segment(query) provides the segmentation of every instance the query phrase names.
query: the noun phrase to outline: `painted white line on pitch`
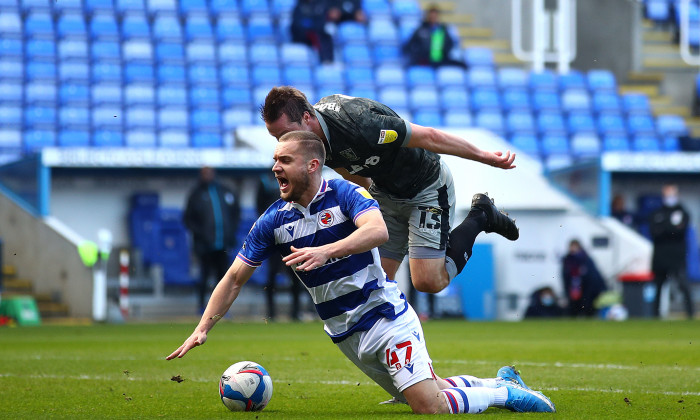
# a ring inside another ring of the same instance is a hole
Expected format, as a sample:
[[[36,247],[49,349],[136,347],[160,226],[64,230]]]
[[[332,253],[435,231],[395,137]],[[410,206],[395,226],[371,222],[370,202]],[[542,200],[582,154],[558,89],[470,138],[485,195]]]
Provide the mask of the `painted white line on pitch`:
[[[614,364],[606,364],[602,363],[598,364],[572,363],[556,362],[551,363],[520,361],[513,362],[517,366],[550,367],[577,369],[623,370],[637,370],[641,368],[655,368],[667,370],[688,371],[700,371],[700,367],[681,366],[679,365],[672,366],[645,364],[633,365],[635,366]],[[478,360],[437,360],[438,363],[465,365],[473,364],[471,365],[494,366],[499,365],[498,362]]]

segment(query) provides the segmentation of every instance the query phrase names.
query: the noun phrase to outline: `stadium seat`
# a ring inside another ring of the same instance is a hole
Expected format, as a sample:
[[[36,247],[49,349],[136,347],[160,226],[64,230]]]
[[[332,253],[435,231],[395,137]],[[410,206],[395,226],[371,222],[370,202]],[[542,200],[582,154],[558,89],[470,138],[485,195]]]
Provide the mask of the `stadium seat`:
[[[93,61],[116,61],[121,60],[121,44],[116,41],[103,41],[96,40],[91,43],[91,53]]]
[[[561,91],[572,89],[587,89],[587,83],[586,79],[583,74],[579,70],[570,69],[568,73],[558,75],[558,86]]]
[[[567,128],[571,136],[578,133],[596,133],[597,131],[596,123],[592,115],[592,114],[584,112],[576,112],[569,114],[567,120]]]
[[[595,133],[579,133],[572,136],[570,142],[570,149],[573,156],[577,158],[590,158],[599,156],[601,149],[600,140]]]
[[[52,81],[40,81],[36,82],[30,82],[25,84],[25,103],[33,105],[37,103],[55,104],[57,97],[57,85]]]
[[[375,87],[355,86],[354,87],[350,87],[349,96],[356,97],[367,98],[371,99],[376,100],[378,96]]]
[[[124,144],[123,132],[116,130],[95,130],[92,134],[92,140],[91,144],[96,147],[122,147]]]
[[[186,51],[186,58],[189,63],[202,63],[215,64],[217,56],[216,47],[213,42],[201,41],[195,41],[187,44],[185,51]]]
[[[180,1],[172,0],[146,0],[147,10],[150,15],[156,15],[166,13],[170,14],[174,14],[178,11],[177,3]]]
[[[244,86],[236,86],[232,87],[227,87],[223,89],[222,94],[222,102],[223,106],[227,108],[239,106],[247,106],[249,107],[253,105],[253,101],[250,89]]]
[[[214,35],[214,30],[210,21],[207,15],[190,15],[185,18],[184,33],[187,40],[211,40]]]
[[[105,105],[103,106],[94,106],[91,108],[92,114],[92,124],[94,129],[106,129],[113,130],[122,128],[124,120],[124,117],[121,106],[109,105]]]
[[[21,104],[23,99],[23,86],[20,84],[12,82],[6,82],[2,81],[4,82],[0,82],[0,103],[15,102],[13,103]]]
[[[173,43],[160,42],[155,45],[155,58],[158,63],[176,63],[180,64],[184,63],[185,59],[185,49],[183,44]]]
[[[437,89],[431,86],[418,86],[409,90],[409,107],[416,116],[419,111],[430,112],[435,112],[439,111],[441,106]]]
[[[528,87],[528,75],[523,69],[517,68],[500,68],[497,72],[498,87],[503,90],[508,89],[516,88],[524,90]]]
[[[218,74],[217,67],[213,65],[203,64],[197,64],[188,66],[188,79],[191,86],[208,85],[216,85],[218,82]]]
[[[317,67],[315,73],[315,84],[317,88],[325,87],[329,87],[336,90],[341,91],[345,90],[345,81],[342,73],[333,65],[322,65]]]
[[[219,130],[221,125],[221,115],[218,110],[210,109],[194,109],[190,114],[190,125],[193,130]]]
[[[607,91],[612,92],[616,92],[617,86],[616,79],[612,71],[608,70],[598,69],[593,70],[589,70],[587,74],[587,81],[588,87],[591,92]]]
[[[138,129],[126,131],[124,138],[125,146],[129,148],[152,148],[156,147],[157,143],[157,139],[155,133],[152,129]]]
[[[628,132],[631,136],[635,136],[640,134],[651,135],[656,136],[656,129],[654,120],[652,116],[648,115],[641,114],[639,115],[629,115],[627,119],[628,128]]]
[[[461,111],[451,110],[447,110],[444,115],[444,122],[445,126],[450,127],[468,127],[472,126],[472,117],[470,113],[466,110]]]
[[[174,15],[164,15],[160,16],[155,16],[153,23],[153,37],[155,41],[181,41],[183,37],[183,30],[179,19]]]
[[[221,41],[231,41],[244,42],[245,38],[245,33],[240,18],[236,16],[223,16],[218,21],[216,28],[216,36]],[[230,1],[228,0],[219,0],[222,1]]]
[[[56,59],[56,44],[54,40],[42,39],[29,39],[26,43],[26,55],[31,59],[35,59],[39,58],[44,59]]]
[[[368,40],[371,45],[399,45],[399,35],[398,30],[392,19],[382,18],[376,18],[374,17],[369,20],[367,34]]]
[[[122,57],[125,62],[136,61],[149,61],[153,59],[153,49],[150,41],[142,39],[135,39],[133,40],[129,40],[122,43]]]
[[[218,59],[221,64],[225,65],[230,63],[233,64],[247,64],[248,60],[248,49],[246,45],[240,43],[227,41],[218,45]]]
[[[110,14],[114,14],[115,6],[112,0],[84,0],[84,10],[93,16],[97,13],[106,12],[110,12]]]
[[[4,57],[0,57],[0,80],[13,81],[17,82],[22,80],[24,77],[24,64],[22,60],[18,58]],[[0,45],[2,42],[0,40]]]
[[[489,88],[481,88],[472,90],[470,99],[471,105],[471,109],[476,112],[487,110],[500,112],[502,108],[501,105],[500,96],[497,90]]]
[[[548,90],[537,90],[532,93],[531,98],[532,105],[535,112],[552,111],[562,111],[561,101],[559,94],[554,91]]]
[[[661,138],[660,145],[662,150],[668,152],[677,152],[681,150],[681,147],[679,138],[674,136],[669,136]]]
[[[422,22],[422,18],[416,18],[418,19],[410,18],[406,18],[399,21],[399,36],[401,44],[403,44],[410,39],[410,38]]]
[[[375,88],[375,81],[374,72],[371,67],[350,67],[346,69],[345,75],[347,84],[351,89],[356,87]]]
[[[593,94],[592,104],[593,110],[596,114],[609,113],[622,113],[622,107],[619,96],[615,92],[605,91],[598,91]]]
[[[351,43],[367,45],[367,28],[362,24],[357,22],[349,21],[340,24],[337,28],[337,32],[334,39],[340,46]]]
[[[508,113],[505,122],[505,131],[511,135],[521,134],[536,135],[536,128],[535,121],[532,115],[529,111],[516,110]]]
[[[466,71],[461,67],[457,66],[441,66],[436,71],[436,76],[435,76],[437,85],[442,88],[449,87],[456,87],[465,88],[467,85]]]
[[[71,106],[69,107],[63,107],[59,108],[59,126],[63,128],[82,128],[87,130],[90,125],[90,112],[88,107],[75,107]]]
[[[376,18],[387,19],[392,16],[392,10],[388,1],[386,0],[363,0],[362,4],[363,8],[368,15]]]
[[[413,123],[423,126],[430,127],[439,127],[443,126],[443,121],[441,113],[437,111],[431,110],[421,110],[413,112]]]
[[[283,43],[280,47],[279,52],[280,60],[283,65],[301,65],[299,64],[308,65],[315,65],[316,55],[310,47],[304,44],[298,43]]]
[[[262,42],[268,42],[275,43],[277,42],[277,38],[274,25],[268,16],[249,19],[245,32],[249,43]]]
[[[498,87],[496,75],[495,71],[493,69],[484,67],[478,67],[469,69],[466,74],[467,84],[471,89],[486,88],[491,88],[495,89]]]
[[[347,44],[342,47],[342,57],[345,64],[350,67],[361,66],[369,67],[373,65],[373,58],[369,46],[364,44]]]
[[[188,233],[183,223],[182,209],[162,208],[159,211],[159,221],[155,245],[156,252],[154,257],[155,261],[163,267],[163,281],[165,285],[172,286],[186,286],[190,287],[196,285],[198,280],[190,275],[190,250],[188,238]]]
[[[585,111],[587,112],[591,110],[591,102],[589,94],[586,91],[577,89],[565,90],[567,91],[562,92],[561,99],[562,107],[564,111],[569,112]]]
[[[556,154],[552,155],[548,155],[545,159],[545,166],[548,171],[553,171],[562,169],[570,166],[573,164],[573,160],[571,156],[567,154]]]
[[[283,69],[283,80],[284,84],[293,86],[300,85],[311,85],[313,82],[313,75],[310,67],[306,66],[297,65],[293,66],[288,66]]]
[[[126,63],[124,73],[124,78],[125,82],[129,83],[136,82],[147,82],[154,83],[154,75],[153,68],[151,64],[141,63]]]
[[[392,86],[397,86],[404,87],[406,84],[406,76],[403,67],[391,65],[383,65],[376,68],[375,73],[377,87],[380,88]]]
[[[189,133],[185,131],[179,130],[166,130],[158,132],[157,137],[157,146],[164,148],[185,148],[189,147]]]
[[[222,144],[221,137],[218,133],[208,132],[194,132],[191,136],[190,140],[192,147],[197,148],[219,148]]]
[[[85,38],[87,35],[87,27],[82,13],[69,12],[71,13],[66,13],[59,16],[56,26],[58,37],[62,38],[69,37],[76,37]]]
[[[187,16],[191,14],[207,14],[208,10],[207,0],[179,0],[179,11],[182,16]],[[230,3],[235,3],[234,1]]]
[[[24,132],[23,141],[25,150],[30,153],[37,151],[45,147],[54,147],[56,144],[56,132],[48,129],[43,129],[39,130],[28,130]]]
[[[251,82],[250,74],[247,66],[243,65],[229,64],[220,67],[220,72],[219,74],[221,83],[225,86],[249,86]]]
[[[114,0],[115,5],[115,9],[121,14],[128,12],[133,12],[137,11],[142,12],[145,10],[145,4],[144,0]]]
[[[184,66],[180,64],[164,64],[157,67],[157,79],[158,83],[163,84],[184,84],[187,79],[186,74],[186,70]]]
[[[503,136],[505,133],[505,122],[502,113],[497,110],[486,109],[479,111],[475,114],[474,125],[477,127],[483,128],[491,131],[498,136]]]
[[[6,38],[4,39],[0,39],[0,57],[4,58],[11,57],[23,57],[24,53],[24,48],[22,39],[16,39]]]
[[[101,11],[101,12],[95,14],[91,17],[89,27],[89,34],[93,40],[99,40],[104,39],[115,40],[119,38],[119,28],[117,24],[117,21],[113,13],[106,13]]]
[[[271,12],[273,17],[279,19],[285,16],[291,15],[292,12],[298,0],[271,0],[270,5]]]
[[[656,120],[657,133],[662,137],[677,137],[689,134],[689,131],[684,119],[678,115],[659,115]]]
[[[86,147],[90,146],[90,132],[87,130],[62,130],[58,132],[57,145],[60,147]]]
[[[420,4],[417,0],[395,0],[391,2],[392,14],[395,20],[400,22],[405,19],[421,19],[423,14]]]
[[[144,106],[125,107],[125,120],[127,129],[153,129],[156,125],[156,115],[154,110],[152,107]],[[129,143],[128,134],[127,135],[127,144]]]
[[[54,21],[51,15],[48,11],[32,11],[25,17],[24,24],[24,35],[28,38],[33,38],[37,37],[44,38],[53,39],[55,35],[54,26]]]
[[[189,127],[189,117],[187,108],[183,107],[177,107],[167,106],[158,110],[158,130],[187,130]]]
[[[23,123],[22,117],[23,113],[23,109],[21,105],[10,105],[0,104],[0,126],[4,128],[11,127],[21,127]]]
[[[557,75],[553,72],[549,70],[545,70],[541,72],[530,72],[529,77],[528,84],[530,88],[534,91],[558,91],[558,84]]]
[[[510,137],[510,141],[512,145],[516,148],[532,157],[539,158],[541,153],[537,136],[530,134],[515,134]]]
[[[598,117],[597,122],[598,131],[602,136],[613,135],[627,136],[627,128],[625,120],[621,115],[617,114],[603,114]]]
[[[436,82],[436,78],[435,71],[432,67],[426,66],[410,66],[406,71],[406,79],[408,87],[411,88],[418,86],[434,86]]]
[[[183,85],[164,84],[158,87],[156,92],[158,106],[186,106],[188,102],[187,95],[187,88]]]
[[[527,92],[527,91],[520,88],[511,88],[513,89],[508,89],[502,92],[501,98],[503,107],[506,112],[516,110],[525,111],[531,111],[530,97]]]
[[[10,128],[0,128],[0,151],[7,153],[8,152],[20,153],[22,146],[22,130],[18,129]]]
[[[240,11],[244,17],[249,18],[253,18],[257,16],[270,16],[271,11],[269,7],[268,0],[240,0]]]
[[[629,151],[630,147],[628,138],[626,136],[615,134],[611,134],[609,135],[605,135],[602,140],[602,151]]]
[[[644,0],[645,11],[646,17],[656,23],[664,24],[669,22],[672,18],[671,8],[672,4],[670,0]]]
[[[563,135],[554,135],[544,135],[541,139],[540,145],[543,155],[547,156],[554,155],[569,155],[569,143],[567,137]]]
[[[98,84],[94,84],[90,90],[92,98],[92,102],[94,106],[103,105],[121,105],[123,100],[122,90],[120,85],[112,83],[102,83]]]
[[[282,81],[282,76],[279,67],[276,65],[267,65],[263,66],[261,65],[253,68],[252,76],[252,80],[255,86],[260,86],[262,85],[271,87],[281,85]]]
[[[635,114],[642,114],[647,115],[651,114],[651,109],[649,101],[649,97],[645,94],[639,93],[629,92],[631,93],[625,93],[621,95],[622,105],[625,112],[630,115]]]
[[[17,12],[9,11],[2,11],[0,14],[0,36],[6,37],[19,37],[23,34],[22,31],[22,19],[21,15]]]
[[[659,139],[655,135],[641,134],[633,137],[631,144],[631,150],[639,152],[657,152],[661,150]]]
[[[239,126],[246,125],[251,125],[255,117],[253,111],[248,107],[237,107],[225,110],[224,112],[223,117],[223,129],[230,132]]]
[[[25,76],[26,80],[32,81],[37,80],[43,80],[52,81],[56,80],[57,72],[56,64],[53,62],[30,61],[26,65],[26,71]]]
[[[124,40],[133,39],[131,38],[149,39],[151,35],[150,26],[145,16],[140,13],[131,13],[124,17],[121,23],[121,35]]]
[[[235,17],[240,20],[241,11],[237,1],[225,0],[209,0],[209,11],[212,16],[220,18],[223,17]]]
[[[274,43],[262,42],[250,45],[249,50],[249,58],[251,63],[254,67],[261,64],[268,65],[277,65],[279,62],[279,54],[277,46]]]
[[[87,61],[89,57],[88,44],[85,40],[70,39],[68,40],[63,40],[58,43],[58,56],[60,60],[78,60]]]
[[[153,85],[137,83],[138,84],[129,84],[124,87],[124,94],[125,104],[128,108],[133,105],[153,105],[155,102],[155,92]]]
[[[25,107],[24,112],[24,122],[27,127],[55,127],[56,123],[57,109],[53,106],[49,106],[46,105],[42,106],[33,106]]]
[[[196,107],[205,107],[218,108],[220,99],[219,96],[219,91],[216,87],[210,86],[194,86],[189,88],[189,105]]]
[[[478,67],[494,67],[494,55],[492,50],[488,48],[482,47],[468,47],[463,50],[464,61],[471,70]]]
[[[470,100],[466,88],[446,87],[441,92],[440,101],[445,112],[452,110],[462,112],[468,112],[470,109]]]
[[[406,91],[403,87],[393,86],[382,88],[378,90],[378,101],[388,106],[396,111],[397,108],[405,109],[409,108],[408,96]]]

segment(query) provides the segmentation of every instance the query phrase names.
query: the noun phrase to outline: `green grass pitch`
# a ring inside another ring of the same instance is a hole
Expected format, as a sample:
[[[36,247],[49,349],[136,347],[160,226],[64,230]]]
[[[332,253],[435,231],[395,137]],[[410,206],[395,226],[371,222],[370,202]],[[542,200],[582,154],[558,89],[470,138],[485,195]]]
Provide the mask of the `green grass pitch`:
[[[78,326],[50,326],[0,329],[0,418],[15,419],[65,418],[69,419],[136,418],[206,419],[231,418],[260,419],[384,419],[414,418],[405,405],[377,405],[388,396],[345,359],[323,332],[321,323],[241,323],[223,320],[211,331],[208,342],[179,360],[164,360],[190,333],[196,323],[174,323]],[[583,321],[576,320],[509,323],[497,322],[479,323],[453,320],[424,322],[428,346],[437,375],[469,374],[492,378],[501,365],[516,364],[528,386],[542,391],[556,403],[557,414],[520,414],[493,407],[479,416],[576,419],[700,419],[700,324],[696,321],[667,322],[638,320],[623,322]],[[230,364],[243,360],[259,362],[270,372],[274,383],[274,395],[266,410],[256,413],[231,413],[218,398],[218,377]],[[179,374],[183,382],[171,380]]]

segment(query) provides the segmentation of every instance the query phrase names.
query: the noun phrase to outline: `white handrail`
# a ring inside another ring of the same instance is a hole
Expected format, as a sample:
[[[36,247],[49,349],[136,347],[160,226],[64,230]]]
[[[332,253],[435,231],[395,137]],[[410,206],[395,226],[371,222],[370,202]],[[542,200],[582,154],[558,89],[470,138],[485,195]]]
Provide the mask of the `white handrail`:
[[[689,42],[690,18],[690,10],[689,8],[690,0],[681,0],[680,3],[680,54],[683,61],[689,65],[697,66],[700,65],[700,55],[696,55],[692,54]]]

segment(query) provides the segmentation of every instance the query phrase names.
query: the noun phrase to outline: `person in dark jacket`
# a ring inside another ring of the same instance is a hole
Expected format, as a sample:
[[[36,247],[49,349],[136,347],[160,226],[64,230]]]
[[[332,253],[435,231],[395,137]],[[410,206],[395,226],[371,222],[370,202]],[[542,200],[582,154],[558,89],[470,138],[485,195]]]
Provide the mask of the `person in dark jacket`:
[[[326,28],[327,21],[328,5],[326,1],[304,0],[298,0],[293,10],[290,29],[293,42],[307,44],[317,51],[322,64],[332,63],[334,59],[334,51],[333,38]]]
[[[214,275],[217,282],[223,277],[229,266],[230,259],[228,253],[236,244],[236,232],[240,219],[240,206],[232,190],[217,181],[214,169],[209,167],[203,167],[200,172],[200,181],[189,194],[184,215],[184,224],[191,231],[193,242],[193,249],[199,261],[200,272],[199,295],[199,304],[202,311],[206,304],[205,298],[208,290],[208,281],[210,276]]]
[[[693,317],[694,310],[688,282],[686,266],[686,233],[689,223],[689,214],[679,201],[677,185],[667,184],[662,187],[663,206],[650,215],[650,232],[653,244],[652,270],[656,287],[656,293],[654,311],[655,316],[659,317],[660,296],[663,285],[670,278],[674,278],[684,296],[686,313],[689,318]]]
[[[449,29],[446,24],[440,22],[440,9],[434,5],[429,7],[426,12],[424,20],[404,45],[403,50],[404,54],[408,56],[409,65],[418,66],[425,65],[436,66],[449,65],[466,67],[465,63],[461,61],[453,59],[450,54],[456,43],[450,34]]]
[[[562,267],[562,275],[564,288],[568,301],[568,314],[574,317],[583,315],[589,317],[595,315],[594,301],[599,295],[607,289],[604,281],[594,262],[587,254],[578,240],[575,239],[570,241],[568,254],[563,258]]]
[[[556,296],[553,289],[547,285],[536,290],[531,295],[530,302],[525,314],[525,318],[551,318],[563,316],[564,312],[563,308],[558,304]]]

